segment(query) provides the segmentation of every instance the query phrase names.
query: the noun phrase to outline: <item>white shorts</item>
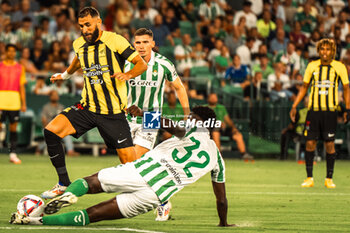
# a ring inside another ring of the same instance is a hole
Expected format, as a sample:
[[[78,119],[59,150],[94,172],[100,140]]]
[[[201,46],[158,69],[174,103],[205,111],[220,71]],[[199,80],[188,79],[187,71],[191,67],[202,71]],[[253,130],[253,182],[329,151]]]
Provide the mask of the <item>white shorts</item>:
[[[158,134],[158,130],[147,131],[143,129],[143,128],[142,124],[132,123],[134,122],[129,122],[129,124],[134,145],[138,145],[148,149],[150,150],[153,149]]]
[[[121,213],[124,217],[129,218],[134,217],[141,214],[146,213],[161,204],[158,197],[155,193],[136,170],[133,163],[127,163],[113,167],[102,169],[98,174],[98,178],[101,184],[103,190],[108,193],[121,192],[121,194],[117,195],[116,199],[119,209]]]

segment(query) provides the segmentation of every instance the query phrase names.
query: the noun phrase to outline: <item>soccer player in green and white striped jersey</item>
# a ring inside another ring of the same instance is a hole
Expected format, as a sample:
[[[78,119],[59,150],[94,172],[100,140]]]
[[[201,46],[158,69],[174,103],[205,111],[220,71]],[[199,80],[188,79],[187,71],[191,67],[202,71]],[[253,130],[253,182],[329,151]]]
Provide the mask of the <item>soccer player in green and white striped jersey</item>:
[[[127,81],[128,95],[128,106],[136,105],[144,111],[157,111],[161,112],[163,104],[163,96],[166,81],[169,81],[175,89],[185,116],[189,115],[189,103],[186,90],[181,81],[172,62],[165,57],[151,50],[155,47],[155,42],[153,39],[153,33],[151,30],[144,28],[139,28],[134,35],[134,46],[141,56],[147,63],[148,67],[146,71],[140,75]],[[130,114],[127,118],[128,119],[132,137],[135,146],[136,158],[140,158],[144,154],[154,147],[158,131],[146,132],[143,130],[141,117],[132,118]],[[134,63],[126,62],[124,72],[126,72],[134,67]]]
[[[215,120],[215,112],[209,108],[199,106],[192,109],[192,116],[197,126],[187,129],[176,126],[168,119],[161,118],[161,127],[176,136],[163,142],[140,158],[133,162],[104,169],[93,175],[77,180],[71,184],[63,195],[54,199],[46,205],[44,213],[49,214],[55,213],[62,208],[77,202],[78,197],[88,193],[115,192],[120,193],[116,197],[86,209],[57,215],[40,217],[28,217],[17,213],[13,214],[10,223],[15,224],[58,225],[65,225],[82,226],[103,220],[130,218],[150,211],[168,199],[186,186],[193,183],[210,171],[213,189],[216,199],[217,210],[220,221],[218,226],[235,226],[227,223],[227,202],[225,188],[225,165],[220,153],[214,141],[210,139],[209,130],[198,126],[197,122],[203,125],[208,119]],[[134,115],[142,116],[142,110],[134,105],[127,110]]]

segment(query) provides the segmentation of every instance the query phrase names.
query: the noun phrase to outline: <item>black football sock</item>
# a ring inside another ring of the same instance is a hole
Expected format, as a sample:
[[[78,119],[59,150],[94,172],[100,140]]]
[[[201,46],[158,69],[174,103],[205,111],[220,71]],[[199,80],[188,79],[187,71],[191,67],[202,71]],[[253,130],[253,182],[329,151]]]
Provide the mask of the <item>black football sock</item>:
[[[306,167],[307,177],[313,177],[313,163],[315,152],[316,151],[306,151],[305,156],[305,161]]]
[[[10,132],[10,145],[9,152],[11,153],[13,153],[11,152],[16,153],[17,143],[17,133],[16,131],[14,132]]]
[[[65,161],[65,155],[63,146],[61,142],[61,138],[47,129],[44,129],[44,134],[50,159],[53,165],[56,169],[57,173],[59,177],[59,183],[62,185],[67,186],[71,183],[67,172]]]
[[[327,172],[327,178],[332,178],[334,170],[335,159],[336,157],[336,153],[330,154],[327,153],[326,156]]]

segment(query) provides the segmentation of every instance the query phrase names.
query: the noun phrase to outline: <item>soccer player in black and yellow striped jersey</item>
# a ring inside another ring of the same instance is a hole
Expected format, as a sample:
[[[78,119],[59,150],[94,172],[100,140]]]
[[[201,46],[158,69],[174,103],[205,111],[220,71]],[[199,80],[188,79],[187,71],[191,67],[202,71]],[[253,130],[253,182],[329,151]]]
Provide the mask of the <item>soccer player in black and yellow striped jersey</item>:
[[[97,10],[92,7],[86,7],[79,11],[78,20],[82,35],[72,43],[76,55],[72,63],[63,74],[56,74],[51,77],[51,81],[63,80],[67,79],[78,69],[82,68],[84,79],[84,85],[82,93],[82,98],[80,102],[64,110],[45,127],[44,132],[45,139],[51,161],[55,168],[59,177],[59,183],[52,189],[41,194],[43,198],[53,198],[63,193],[70,182],[65,163],[65,157],[63,148],[60,140],[69,134],[77,138],[96,126],[108,147],[116,150],[122,163],[130,162],[136,159],[136,155],[134,149],[129,126],[125,116],[125,112],[127,105],[127,89],[125,81],[135,77],[143,73],[147,69],[147,65],[138,53],[125,38],[115,33],[101,30],[102,21]],[[125,73],[123,72],[124,66],[126,60],[134,64],[134,68]]]
[[[304,135],[306,139],[306,153],[305,158],[307,175],[307,179],[302,183],[302,187],[314,187],[313,172],[313,162],[317,140],[323,140],[325,144],[326,150],[327,174],[325,184],[326,188],[336,188],[332,179],[336,154],[334,143],[337,121],[338,93],[338,84],[341,80],[343,87],[343,92],[345,104],[347,109],[344,114],[344,118],[345,122],[349,121],[350,115],[350,101],[349,82],[347,70],[344,64],[338,61],[334,60],[336,50],[336,46],[333,39],[324,38],[320,40],[317,45],[317,50],[321,59],[309,63],[304,75],[304,82],[303,86],[299,92],[290,112],[291,121],[295,122],[296,108],[307,92],[311,83],[311,93],[310,91],[308,110],[305,125]]]

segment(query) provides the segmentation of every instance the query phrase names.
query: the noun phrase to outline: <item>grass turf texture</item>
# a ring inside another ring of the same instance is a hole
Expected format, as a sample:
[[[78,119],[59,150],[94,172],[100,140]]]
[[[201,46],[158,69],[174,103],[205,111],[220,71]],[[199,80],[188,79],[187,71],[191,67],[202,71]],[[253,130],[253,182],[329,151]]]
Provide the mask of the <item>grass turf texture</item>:
[[[324,179],[326,171],[325,162],[318,163],[314,169],[315,187],[307,189],[299,187],[305,176],[305,166],[292,161],[283,162],[270,160],[258,160],[254,163],[245,163],[239,160],[226,160],[226,182],[227,198],[229,203],[228,216],[228,222],[238,224],[237,228],[217,228],[218,221],[215,202],[209,174],[202,178],[193,185],[186,187],[171,199],[173,207],[171,214],[174,219],[167,222],[155,222],[153,212],[130,219],[107,221],[91,224],[83,228],[75,227],[67,227],[63,230],[57,227],[43,226],[15,226],[8,223],[11,212],[15,211],[18,200],[25,195],[30,194],[38,195],[43,191],[53,186],[57,181],[56,175],[47,156],[37,157],[30,155],[21,155],[22,165],[15,165],[8,163],[8,155],[0,155],[1,184],[0,191],[0,232],[12,233],[23,232],[62,232],[66,233],[87,232],[127,232],[120,229],[127,228],[147,231],[168,232],[349,232],[350,228],[349,216],[350,210],[350,182],[348,169],[350,162],[346,161],[337,161],[335,169],[335,181],[337,188],[333,190],[324,188]],[[68,169],[72,180],[92,174],[102,168],[112,166],[120,162],[118,158],[112,156],[96,158],[89,156],[82,156],[75,158],[67,158]],[[100,202],[114,197],[114,194],[99,194],[95,195],[86,195],[80,198],[76,205],[62,209],[61,213],[85,208]]]

